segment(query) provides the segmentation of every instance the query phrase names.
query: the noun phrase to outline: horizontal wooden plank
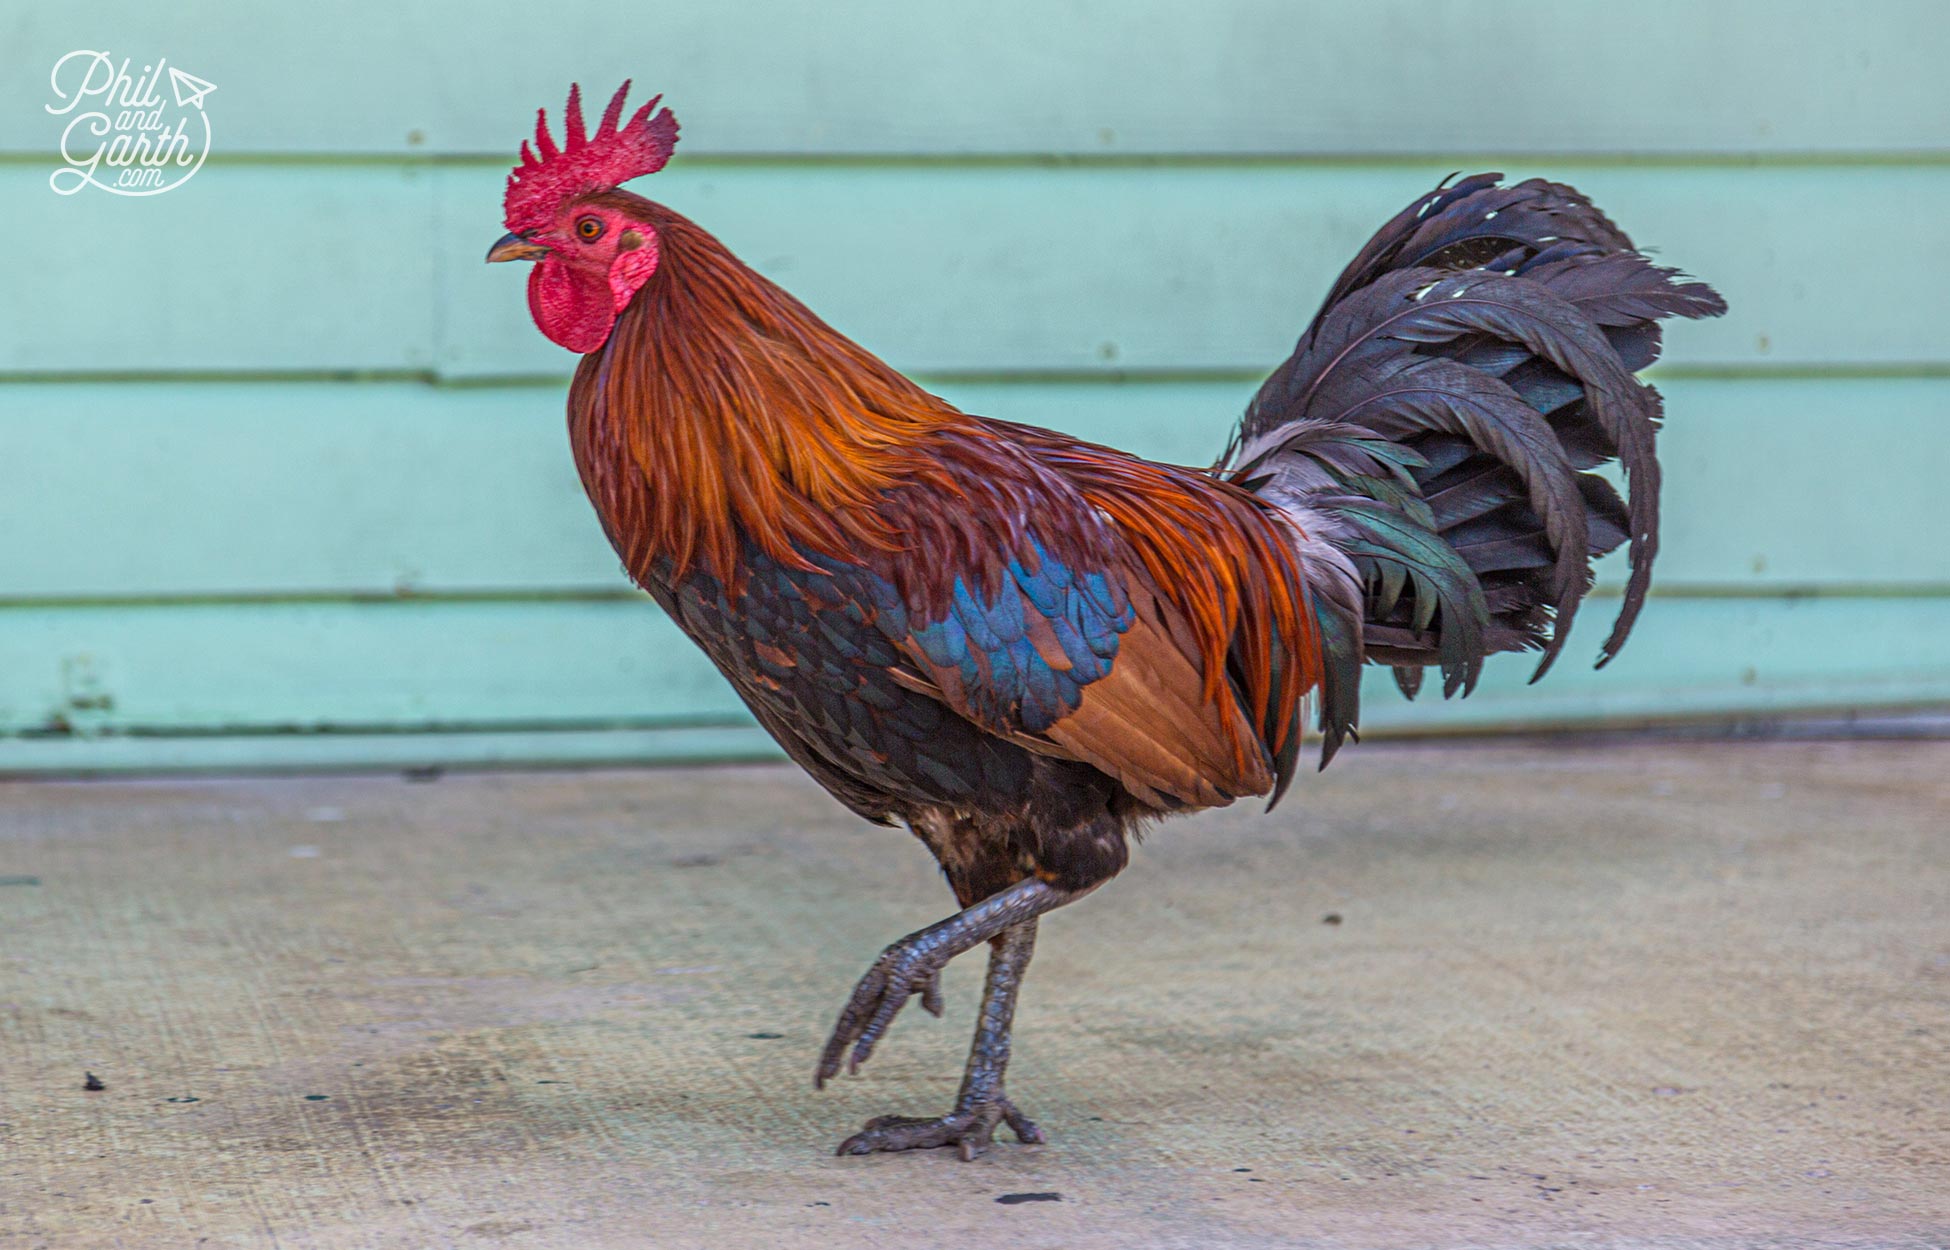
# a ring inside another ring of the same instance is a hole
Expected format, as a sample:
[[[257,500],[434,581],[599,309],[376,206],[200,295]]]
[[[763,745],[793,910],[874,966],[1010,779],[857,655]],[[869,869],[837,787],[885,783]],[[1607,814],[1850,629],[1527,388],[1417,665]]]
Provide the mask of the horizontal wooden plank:
[[[37,168],[0,166],[0,201],[9,205],[9,225],[46,244],[15,251],[8,298],[0,302],[0,371],[427,370],[434,365],[436,314],[435,180],[426,169],[373,166],[353,171],[210,167],[174,193],[140,199],[100,194],[56,196]]]
[[[680,726],[630,729],[380,733],[350,733],[0,738],[0,777],[97,776],[139,773],[366,770],[387,769],[497,768],[707,763],[783,759],[776,743],[755,724],[727,726]]]
[[[684,167],[681,162],[643,187],[695,217],[834,323],[908,372],[1266,371],[1280,361],[1337,270],[1377,225],[1454,166],[884,167]],[[493,168],[212,166],[182,190],[150,200],[51,195],[31,167],[0,166],[0,194],[17,207],[10,227],[26,238],[87,242],[17,250],[9,281],[34,297],[0,302],[0,372],[435,370],[452,377],[566,376],[574,360],[541,337],[528,318],[520,268],[480,263],[499,226],[501,172]],[[1950,364],[1950,321],[1924,313],[1941,303],[1950,215],[1915,212],[1917,205],[1950,202],[1950,168],[1631,168],[1555,164],[1534,169],[1576,182],[1661,255],[1713,279],[1734,305],[1729,317],[1675,331],[1668,361],[1694,367],[1900,367]]]
[[[156,383],[0,385],[0,530],[34,538],[0,546],[0,592],[9,597],[337,592],[351,594],[620,585],[623,576],[586,502],[569,454],[560,387],[446,388],[410,383]]]
[[[1945,14],[1931,0],[1885,0],[1857,8],[1804,0],[1648,0],[1623,13],[1611,6],[1519,0],[1496,4],[1239,0],[1192,6],[1165,0],[1009,0],[983,5],[917,5],[890,0],[812,6],[789,0],[663,4],[626,18],[598,0],[568,0],[541,11],[460,3],[229,6],[191,23],[172,7],[116,0],[8,22],[9,75],[0,84],[0,150],[34,152],[53,148],[47,69],[68,50],[104,46],[141,64],[159,54],[220,86],[208,103],[219,145],[237,152],[499,152],[510,150],[537,105],[556,106],[571,76],[597,88],[630,77],[669,94],[694,149],[718,152],[1299,152],[1860,150],[1941,147],[1950,98],[1940,66]]]
[[[268,604],[0,610],[0,734],[76,727],[156,731],[259,729],[286,732],[448,726],[607,728],[658,721],[734,720],[743,713],[737,698],[669,620],[646,600],[602,603]]]
[[[0,599],[42,598],[595,591],[624,584],[569,463],[560,387],[435,387],[416,384],[158,384],[0,385],[0,534]],[[1680,378],[1667,382],[1665,538],[1657,579],[1660,589],[1950,585],[1950,553],[1938,527],[1914,521],[1934,514],[1950,449],[1950,379],[1708,381]],[[957,384],[939,388],[968,410],[1051,426],[1165,461],[1209,463],[1252,390],[1251,383],[1103,383],[1086,384]],[[1603,582],[1623,580],[1615,557],[1603,566]]]
[[[521,731],[653,728],[664,724],[743,724],[743,708],[700,654],[645,600],[602,603],[427,603],[11,609],[0,612],[0,735],[375,732],[481,730]],[[1580,666],[1602,637],[1596,624],[1543,684],[1529,688],[1530,659],[1500,656],[1477,696],[1448,703],[1431,697],[1406,707],[1381,674],[1370,685],[1364,724],[1434,726],[1691,715],[1740,710],[1950,701],[1950,597],[1891,599],[1668,599],[1654,602],[1620,660],[1600,673]]]

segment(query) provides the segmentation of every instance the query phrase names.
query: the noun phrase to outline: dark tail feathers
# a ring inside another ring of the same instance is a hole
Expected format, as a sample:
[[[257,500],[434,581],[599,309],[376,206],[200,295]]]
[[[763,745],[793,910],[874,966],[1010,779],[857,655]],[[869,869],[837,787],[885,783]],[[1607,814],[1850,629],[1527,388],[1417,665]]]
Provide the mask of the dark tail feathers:
[[[1489,653],[1540,648],[1536,680],[1556,660],[1592,578],[1591,561],[1629,541],[1631,570],[1620,612],[1597,660],[1602,667],[1621,646],[1642,606],[1658,541],[1660,395],[1633,375],[1658,358],[1662,318],[1719,316],[1727,306],[1712,288],[1650,262],[1600,211],[1569,186],[1536,180],[1505,187],[1494,173],[1438,187],[1385,225],[1344,271],[1293,353],[1256,394],[1220,467],[1223,473],[1284,507],[1352,561],[1361,586],[1314,589],[1327,655],[1320,709],[1324,765],[1358,721],[1359,669],[1364,660],[1393,665],[1401,688],[1412,697],[1428,664],[1441,666],[1445,696],[1471,690]],[[1628,498],[1589,470],[1615,460],[1624,468]]]

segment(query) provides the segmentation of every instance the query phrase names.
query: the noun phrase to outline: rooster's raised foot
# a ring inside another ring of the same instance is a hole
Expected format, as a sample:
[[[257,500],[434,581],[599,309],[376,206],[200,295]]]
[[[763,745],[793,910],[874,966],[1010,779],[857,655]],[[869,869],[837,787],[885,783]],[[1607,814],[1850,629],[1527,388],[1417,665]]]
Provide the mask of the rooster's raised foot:
[[[1008,1027],[1013,1014],[1016,984],[1033,948],[1034,918],[1089,891],[1064,891],[1038,880],[1026,880],[1009,887],[936,924],[908,935],[885,949],[853,991],[824,1048],[815,1072],[815,1085],[822,1087],[844,1067],[853,1074],[865,1063],[897,1013],[912,996],[919,996],[925,1009],[938,1016],[941,1011],[939,978],[942,967],[957,954],[1018,929],[1018,937],[1000,943],[992,960],[989,985],[984,997],[983,1018],[971,1064],[986,1050],[995,1050],[1006,1065]]]

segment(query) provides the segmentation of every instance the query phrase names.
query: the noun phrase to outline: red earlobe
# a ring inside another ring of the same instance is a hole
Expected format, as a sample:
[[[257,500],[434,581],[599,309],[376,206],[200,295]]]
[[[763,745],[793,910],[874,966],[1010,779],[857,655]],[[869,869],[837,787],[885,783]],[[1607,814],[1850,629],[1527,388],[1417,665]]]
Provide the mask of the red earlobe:
[[[611,265],[607,279],[613,296],[613,311],[619,315],[658,267],[660,256],[657,234],[645,227],[641,232],[644,238],[642,245],[632,250],[619,253]]]

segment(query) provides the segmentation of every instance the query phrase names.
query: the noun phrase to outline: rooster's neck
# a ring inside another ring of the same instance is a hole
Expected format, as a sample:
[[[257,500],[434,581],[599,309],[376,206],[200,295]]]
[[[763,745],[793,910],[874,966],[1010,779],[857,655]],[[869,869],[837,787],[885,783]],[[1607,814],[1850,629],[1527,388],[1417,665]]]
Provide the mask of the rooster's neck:
[[[612,541],[639,582],[661,569],[679,576],[696,566],[726,581],[736,581],[741,552],[751,543],[778,559],[795,560],[794,551],[844,555],[900,545],[875,511],[882,493],[908,476],[929,434],[971,420],[830,327],[783,290],[748,268],[703,229],[674,214],[657,223],[662,259],[659,269],[619,317],[607,345],[584,358],[570,396],[571,433],[581,477]]]

